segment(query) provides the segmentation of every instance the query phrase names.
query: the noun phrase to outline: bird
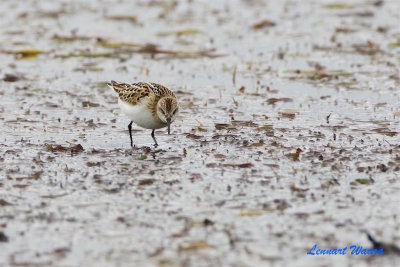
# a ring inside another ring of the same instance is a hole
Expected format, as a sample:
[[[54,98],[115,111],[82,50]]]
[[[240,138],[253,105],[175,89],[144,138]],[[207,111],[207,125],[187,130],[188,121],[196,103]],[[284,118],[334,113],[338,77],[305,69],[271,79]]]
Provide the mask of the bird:
[[[179,111],[179,107],[177,98],[173,92],[165,86],[151,82],[139,82],[131,84],[113,81],[105,83],[118,94],[118,105],[122,111],[131,121],[128,125],[128,129],[130,137],[131,147],[134,147],[132,135],[132,123],[146,129],[152,129],[151,135],[155,143],[154,146],[157,147],[158,145],[155,135],[155,129],[167,127],[168,134],[170,134],[170,126],[175,119]]]

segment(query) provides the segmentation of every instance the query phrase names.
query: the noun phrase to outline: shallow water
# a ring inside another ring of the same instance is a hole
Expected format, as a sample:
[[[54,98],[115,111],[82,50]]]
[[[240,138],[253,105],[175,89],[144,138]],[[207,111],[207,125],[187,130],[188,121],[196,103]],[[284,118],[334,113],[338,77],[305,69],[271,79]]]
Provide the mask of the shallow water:
[[[400,258],[395,254],[378,257],[355,256],[307,257],[306,252],[315,244],[322,248],[344,247],[354,244],[372,247],[364,232],[368,231],[377,239],[390,244],[399,244],[399,172],[400,168],[399,121],[400,1],[346,1],[345,5],[331,5],[332,1],[183,1],[20,1],[4,0],[0,5],[0,128],[0,231],[6,236],[0,244],[0,266],[345,266],[394,266]],[[151,81],[163,84],[176,91],[182,108],[169,136],[164,129],[156,132],[159,148],[152,147],[151,131],[134,128],[135,149],[129,148],[128,121],[118,109],[116,96],[104,83],[110,79],[124,82]]]

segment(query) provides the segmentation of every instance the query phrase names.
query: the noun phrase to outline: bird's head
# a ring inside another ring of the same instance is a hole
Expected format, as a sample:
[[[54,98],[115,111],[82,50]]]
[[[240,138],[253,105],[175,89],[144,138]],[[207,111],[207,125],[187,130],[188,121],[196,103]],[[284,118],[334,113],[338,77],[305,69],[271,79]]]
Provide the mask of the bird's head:
[[[163,97],[158,101],[157,106],[157,114],[159,118],[162,122],[166,123],[168,127],[168,134],[170,134],[170,125],[175,119],[178,112],[179,108],[176,98],[172,97]]]

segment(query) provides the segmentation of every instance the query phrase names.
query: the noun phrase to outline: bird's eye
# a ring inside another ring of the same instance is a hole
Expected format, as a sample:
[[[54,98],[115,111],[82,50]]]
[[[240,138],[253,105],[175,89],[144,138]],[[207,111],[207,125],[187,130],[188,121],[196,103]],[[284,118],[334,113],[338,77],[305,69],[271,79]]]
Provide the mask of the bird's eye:
[[[173,111],[173,115],[175,115],[177,113],[178,109],[176,109]]]

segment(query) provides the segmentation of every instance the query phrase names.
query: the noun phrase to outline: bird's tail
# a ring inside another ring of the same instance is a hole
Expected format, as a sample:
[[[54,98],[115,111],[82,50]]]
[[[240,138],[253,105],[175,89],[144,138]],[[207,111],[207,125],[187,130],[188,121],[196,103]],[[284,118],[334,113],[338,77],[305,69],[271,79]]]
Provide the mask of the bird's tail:
[[[125,87],[123,83],[119,83],[115,81],[111,80],[113,81],[105,83],[112,89],[116,92],[119,93],[121,93],[119,92],[125,88]]]

